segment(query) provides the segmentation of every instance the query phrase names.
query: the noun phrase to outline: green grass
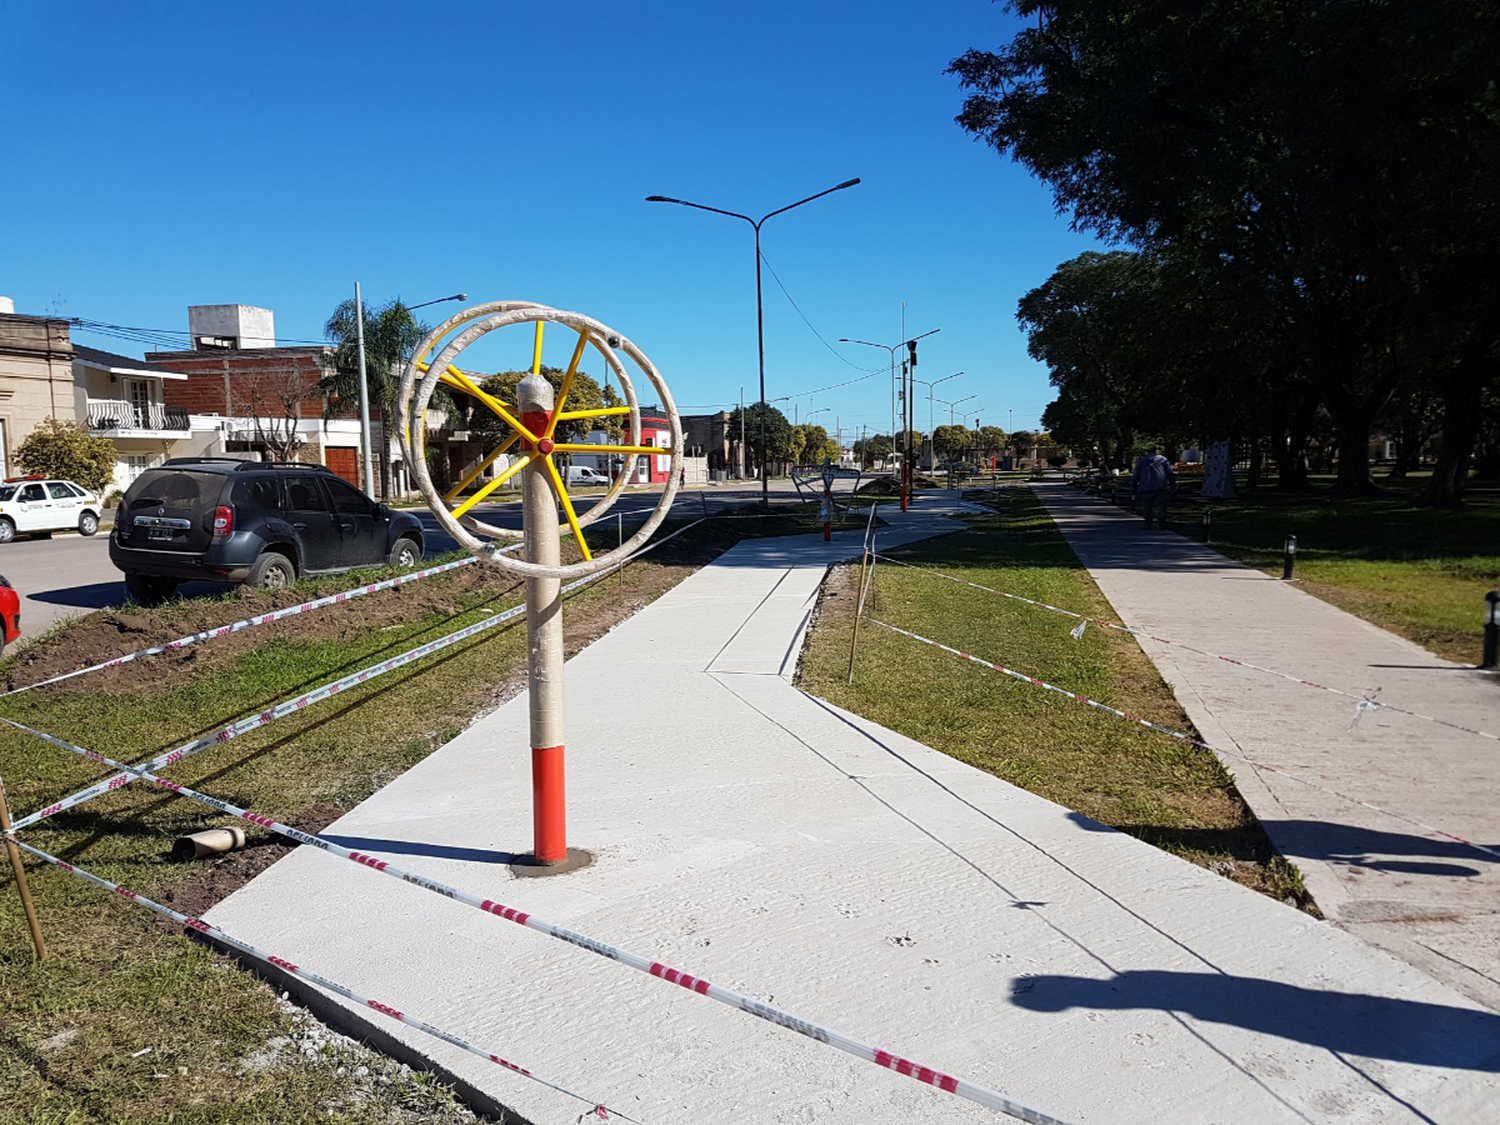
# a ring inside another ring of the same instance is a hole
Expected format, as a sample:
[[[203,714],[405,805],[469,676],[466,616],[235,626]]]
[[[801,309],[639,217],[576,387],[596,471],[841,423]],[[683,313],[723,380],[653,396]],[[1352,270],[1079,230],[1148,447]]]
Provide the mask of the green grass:
[[[1435,509],[1414,505],[1415,485],[1384,481],[1390,489],[1383,495],[1364,498],[1338,498],[1324,485],[1308,493],[1281,494],[1265,488],[1233,501],[1211,501],[1213,547],[1221,553],[1279,577],[1282,572],[1283,546],[1287,534],[1298,536],[1295,575],[1308,592],[1412,640],[1443,657],[1462,663],[1477,663],[1481,654],[1484,593],[1500,587],[1500,495],[1475,495],[1460,510]],[[1178,509],[1173,519],[1188,526],[1202,519],[1198,509]]]
[[[1295,871],[1278,859],[1216,756],[867,623],[861,626],[854,684],[846,683],[858,567],[829,589],[802,664],[802,683],[808,690],[1023,788],[1201,864],[1213,864],[1239,881],[1275,896],[1304,899]],[[1074,640],[1071,620],[888,562],[879,562],[870,616],[1190,734],[1189,721],[1133,639],[1093,628]],[[892,551],[897,558],[969,581],[1098,616],[1109,615],[1109,606],[1030,493],[1009,493],[1001,529],[994,516],[976,517],[965,532]]]

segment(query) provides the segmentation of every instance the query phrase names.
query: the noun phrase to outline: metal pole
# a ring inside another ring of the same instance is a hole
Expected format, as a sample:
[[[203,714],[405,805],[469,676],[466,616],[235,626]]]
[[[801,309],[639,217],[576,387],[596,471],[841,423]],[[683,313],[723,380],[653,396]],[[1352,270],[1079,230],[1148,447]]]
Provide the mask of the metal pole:
[[[852,685],[854,672],[860,619],[864,595],[865,577],[869,561],[869,552],[867,547],[862,553],[860,575],[856,601],[856,610],[851,637],[847,682]]]
[[[23,909],[39,962],[47,959],[48,954],[31,897],[19,848],[10,834],[11,822],[3,785],[0,781],[0,831],[5,834],[6,847],[15,875]]]
[[[374,464],[371,438],[364,336],[364,326],[360,282],[355,282],[355,291],[359,386],[359,403],[364,475],[364,486],[367,492],[374,496],[373,472]]]
[[[1282,580],[1291,580],[1293,576],[1297,546],[1297,537],[1293,535],[1287,535],[1284,545],[1284,564]]]
[[[564,754],[563,691],[564,647],[559,578],[526,578],[525,585],[527,611],[529,699],[533,789],[534,862],[544,865],[558,864],[567,858]],[[557,506],[544,460],[539,458],[522,471],[522,504],[525,561],[552,567],[560,566],[560,541]],[[534,433],[544,432],[555,403],[554,389],[545,377],[529,374],[519,382],[517,398],[523,424]],[[550,454],[550,441],[543,439],[538,446]]]
[[[768,481],[767,410],[765,383],[761,257],[760,248],[760,223],[755,223],[756,280],[757,284],[757,321],[760,391],[760,434],[761,438],[760,467],[763,509],[769,512]]]
[[[739,463],[739,476],[742,481],[745,475],[746,463],[746,428],[745,409],[743,387],[740,387],[741,437]]]

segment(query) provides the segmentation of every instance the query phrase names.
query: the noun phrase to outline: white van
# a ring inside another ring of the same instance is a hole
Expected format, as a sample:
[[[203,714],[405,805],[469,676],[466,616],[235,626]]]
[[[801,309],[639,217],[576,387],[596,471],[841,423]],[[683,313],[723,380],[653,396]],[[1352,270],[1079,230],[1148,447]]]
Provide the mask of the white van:
[[[567,484],[571,486],[607,486],[611,483],[609,478],[592,467],[575,465],[568,468]]]

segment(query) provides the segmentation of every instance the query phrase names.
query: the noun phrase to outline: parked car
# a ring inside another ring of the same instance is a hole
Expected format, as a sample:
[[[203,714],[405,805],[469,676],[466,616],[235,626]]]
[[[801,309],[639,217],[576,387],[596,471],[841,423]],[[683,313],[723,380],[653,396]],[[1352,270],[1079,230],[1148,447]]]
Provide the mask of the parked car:
[[[21,636],[20,621],[19,596],[5,577],[0,574],[0,652]]]
[[[0,485],[0,543],[9,543],[19,535],[35,534],[45,536],[57,530],[76,530],[86,536],[93,536],[98,530],[102,506],[97,496],[72,481],[48,478],[40,473],[26,476],[6,478]]]
[[[254,462],[212,457],[172,459],[141,474],[122,498],[110,540],[110,560],[124,573],[127,590],[140,604],[153,604],[170,596],[182,580],[206,580],[280,589],[304,574],[333,573],[370,565],[415,566],[423,557],[424,532],[419,519],[377,503],[324,466],[315,464]]]
[[[592,467],[573,465],[568,468],[567,483],[570,487],[577,486],[591,486],[596,485],[607,486],[611,483],[610,478]]]

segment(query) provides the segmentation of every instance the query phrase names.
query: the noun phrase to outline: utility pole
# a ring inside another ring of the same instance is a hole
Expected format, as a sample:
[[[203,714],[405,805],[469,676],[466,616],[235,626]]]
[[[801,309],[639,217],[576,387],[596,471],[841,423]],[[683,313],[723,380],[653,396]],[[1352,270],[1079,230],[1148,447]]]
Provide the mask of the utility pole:
[[[745,477],[746,461],[746,429],[744,395],[743,387],[740,387],[740,396],[741,432],[740,438],[739,475],[741,480]]]
[[[355,282],[355,291],[359,386],[359,403],[365,491],[371,496],[375,496],[374,473],[374,461],[371,436],[364,337],[364,326],[360,282]]]

